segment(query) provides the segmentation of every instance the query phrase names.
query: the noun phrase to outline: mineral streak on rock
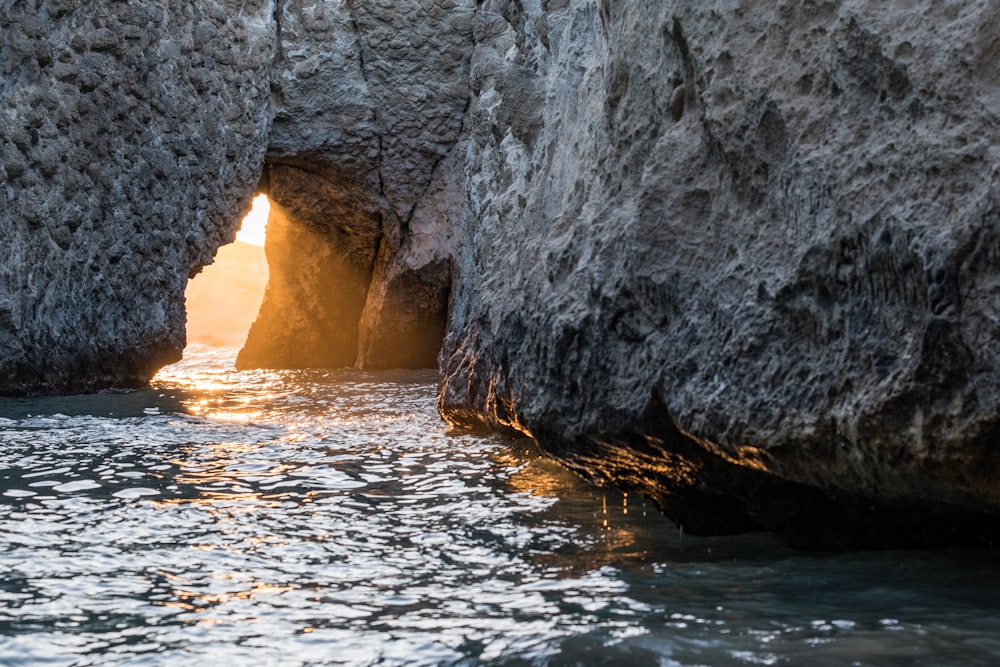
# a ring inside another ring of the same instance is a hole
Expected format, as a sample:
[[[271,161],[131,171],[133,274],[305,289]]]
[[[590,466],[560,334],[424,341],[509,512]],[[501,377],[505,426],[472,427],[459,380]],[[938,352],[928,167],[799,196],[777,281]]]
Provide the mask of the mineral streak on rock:
[[[184,292],[188,277],[210,261],[218,245],[232,240],[240,216],[248,209],[266,149],[269,121],[269,71],[275,44],[271,2],[211,0],[195,3],[28,0],[0,3],[0,333],[0,393],[48,393],[143,385],[160,366],[178,359],[184,346]]]
[[[483,2],[476,30],[467,193],[452,317],[442,354],[440,409],[451,422],[531,433],[555,458],[592,479],[645,492],[689,532],[716,533],[763,526],[798,544],[834,546],[998,541],[1000,528],[1000,214],[998,180],[1000,10],[994,2],[918,3],[903,9],[872,2],[587,2]]]

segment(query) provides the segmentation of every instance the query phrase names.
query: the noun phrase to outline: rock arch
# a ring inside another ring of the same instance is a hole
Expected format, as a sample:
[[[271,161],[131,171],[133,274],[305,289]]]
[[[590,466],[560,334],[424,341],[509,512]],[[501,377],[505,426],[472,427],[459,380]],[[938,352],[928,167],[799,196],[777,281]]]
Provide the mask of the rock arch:
[[[452,242],[462,205],[461,141],[468,102],[475,3],[467,0],[403,3],[280,0],[239,3],[223,0],[192,4],[94,2],[85,7],[53,0],[33,0],[0,6],[3,39],[0,48],[0,236],[0,392],[48,393],[145,384],[160,366],[179,359],[184,346],[184,291],[187,279],[210,262],[217,247],[230,241],[256,187],[269,190],[288,234],[268,250],[280,270],[241,360],[242,366],[361,365],[367,367],[433,365],[444,328],[453,252]]]
[[[336,176],[309,170],[306,166],[268,163],[261,188],[271,200],[266,249],[271,275],[259,314],[238,357],[237,368],[290,368],[358,366],[366,368],[435,367],[445,328],[451,277],[448,257],[424,252],[411,239],[393,240],[385,235],[383,213],[358,196],[358,184],[336,180]]]
[[[1000,172],[995,151],[997,14],[988,0],[969,1],[960,21],[953,6],[933,6],[920,16],[860,1],[741,16],[712,3],[565,0],[206,0],[199,3],[26,0],[0,6],[0,393],[63,392],[144,383],[159,366],[178,358],[184,343],[183,284],[229,239],[256,186],[269,190],[288,233],[269,250],[282,270],[241,361],[241,365],[425,365],[438,341],[454,273],[439,409],[453,422],[529,433],[553,456],[596,481],[643,491],[692,533],[764,526],[799,544],[915,544],[1000,541],[1000,332]]]
[[[283,2],[276,9],[277,50],[271,74],[273,117],[262,185],[274,204],[267,249],[272,275],[261,312],[238,359],[238,367],[362,366],[367,367],[434,367],[445,331],[453,252],[451,237],[458,225],[463,199],[462,164],[458,158],[468,100],[474,2],[451,0],[412,6],[383,3]],[[396,27],[406,21],[405,36]]]

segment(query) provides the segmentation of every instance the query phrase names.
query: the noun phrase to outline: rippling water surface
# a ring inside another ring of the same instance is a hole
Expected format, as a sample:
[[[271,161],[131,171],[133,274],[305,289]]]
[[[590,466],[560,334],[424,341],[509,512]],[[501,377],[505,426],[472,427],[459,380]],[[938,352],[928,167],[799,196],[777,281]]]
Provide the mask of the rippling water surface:
[[[433,373],[231,372],[234,350],[188,349],[188,360],[161,373],[152,391],[50,399],[0,399],[0,665],[911,665],[1000,665],[1000,562],[992,552],[937,551],[817,555],[786,551],[764,535],[708,540],[683,536],[640,499],[589,487],[537,456],[527,441],[449,433],[435,412]]]

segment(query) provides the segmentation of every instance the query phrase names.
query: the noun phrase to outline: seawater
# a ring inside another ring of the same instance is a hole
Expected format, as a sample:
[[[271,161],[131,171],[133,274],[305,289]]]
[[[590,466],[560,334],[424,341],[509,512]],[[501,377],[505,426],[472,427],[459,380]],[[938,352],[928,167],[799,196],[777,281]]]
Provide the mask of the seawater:
[[[149,391],[65,398],[0,399],[0,666],[174,665],[901,665],[1000,665],[1000,564],[994,552],[958,550],[819,554],[790,551],[763,534],[703,540],[684,535],[639,498],[588,486],[538,455],[528,441],[450,432],[435,412],[433,373],[328,371],[244,372],[231,371],[235,349],[188,348],[185,361],[162,372]]]

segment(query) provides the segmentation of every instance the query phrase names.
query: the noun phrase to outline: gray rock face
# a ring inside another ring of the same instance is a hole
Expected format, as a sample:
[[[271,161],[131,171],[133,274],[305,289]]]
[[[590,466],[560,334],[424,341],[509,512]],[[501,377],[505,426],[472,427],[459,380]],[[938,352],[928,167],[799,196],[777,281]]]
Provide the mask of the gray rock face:
[[[368,368],[434,366],[444,332],[450,283],[451,232],[460,217],[463,179],[455,148],[460,138],[470,93],[469,72],[475,4],[469,0],[442,0],[404,3],[363,1],[296,2],[283,2],[276,14],[281,47],[272,69],[275,114],[267,160],[271,168],[270,197],[285,211],[280,238],[267,241],[269,255],[286,267],[268,289],[262,311],[237,362],[240,368],[357,365]],[[311,247],[310,260],[300,262],[300,252]],[[288,189],[289,173],[296,173],[297,185]],[[342,268],[317,270],[320,256],[323,264]]]
[[[866,0],[786,2],[591,0],[332,0],[237,3],[219,1],[196,4],[28,2],[0,5],[0,392],[64,391],[141,383],[183,349],[183,285],[232,233],[255,188],[272,197],[269,292],[239,360],[240,367],[431,365],[444,333],[440,409],[453,424],[499,428],[531,435],[555,458],[592,479],[648,494],[688,532],[717,533],[765,527],[803,545],[905,544],[998,539],[1000,523],[1000,197],[997,193],[1000,110],[1000,9],[990,0],[949,3],[918,1],[899,8]]]
[[[178,359],[184,346],[184,291],[189,275],[211,260],[217,246],[230,240],[258,177],[268,137],[269,71],[275,32],[268,27],[272,9],[268,2],[132,3],[33,1],[0,4],[0,379],[0,393],[20,393],[86,390],[112,385],[141,386],[160,366]]]
[[[0,384],[5,393],[65,391],[144,383],[160,366],[177,359],[184,346],[183,291],[188,277],[210,261],[218,245],[229,241],[254,189],[268,191],[277,206],[269,252],[278,270],[240,361],[241,367],[321,365],[434,366],[444,331],[450,282],[451,230],[458,225],[463,197],[461,161],[451,153],[460,140],[468,99],[474,3],[464,0],[404,2],[214,3],[180,7],[165,3],[6,3],[2,9],[2,190],[0,266]]]
[[[473,70],[468,198],[455,306],[443,354],[442,413],[457,424],[483,423],[531,434],[566,465],[594,479],[647,493],[686,530],[709,533],[764,526],[799,544],[882,544],[996,538],[1000,489],[1000,214],[998,180],[1000,10],[991,2],[909,4],[905,9],[867,1],[794,3],[656,2],[507,3],[484,3]]]

